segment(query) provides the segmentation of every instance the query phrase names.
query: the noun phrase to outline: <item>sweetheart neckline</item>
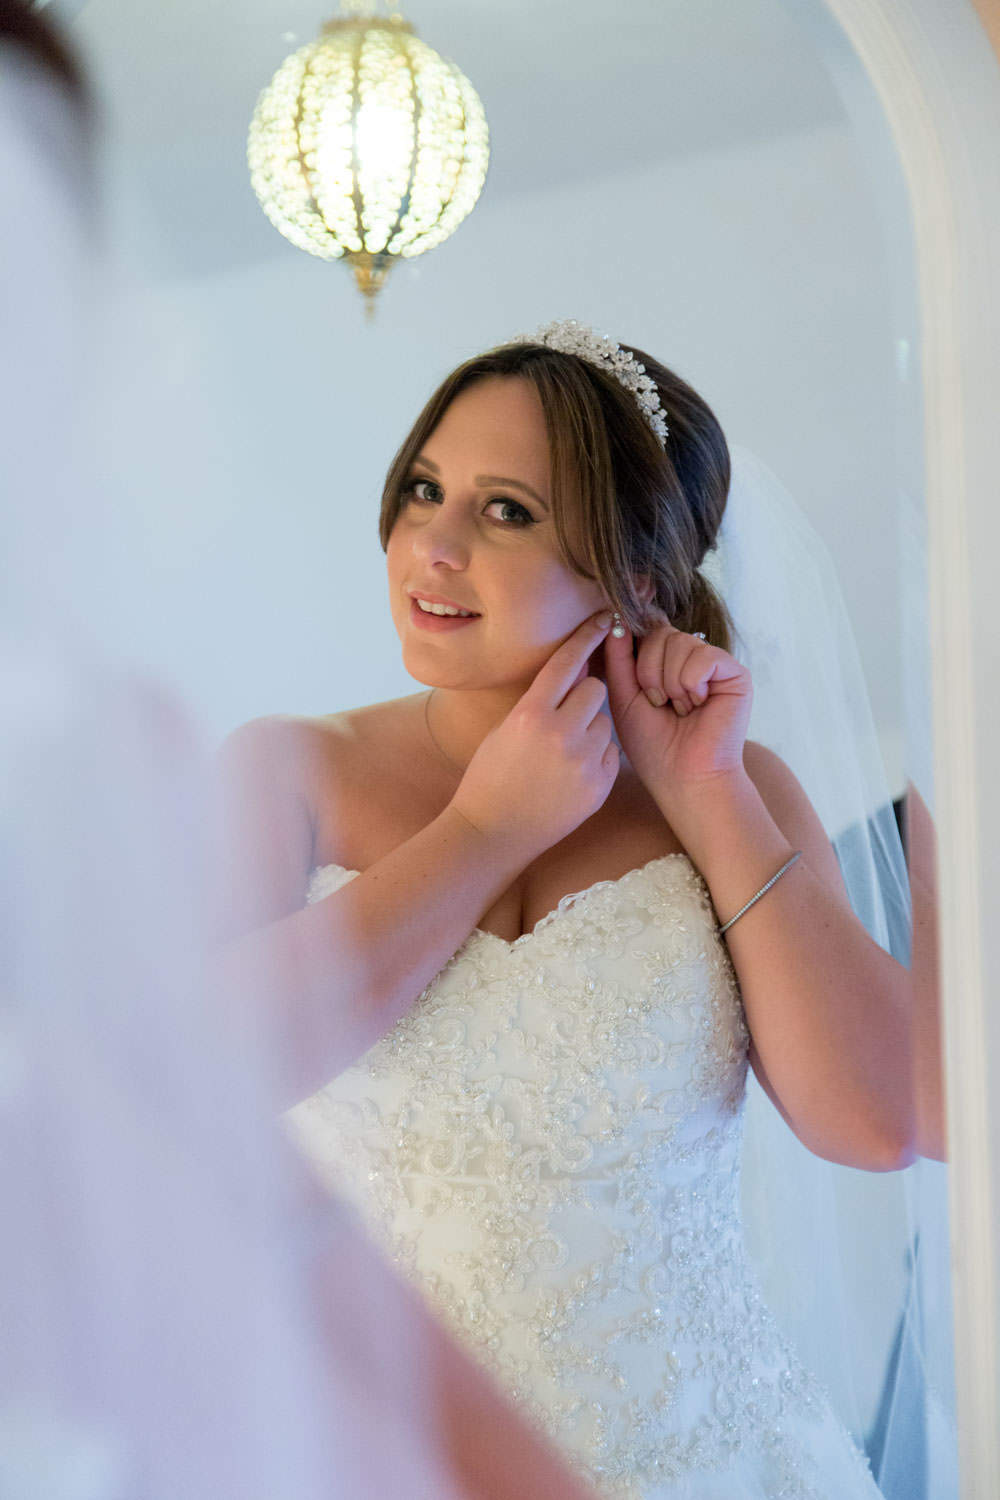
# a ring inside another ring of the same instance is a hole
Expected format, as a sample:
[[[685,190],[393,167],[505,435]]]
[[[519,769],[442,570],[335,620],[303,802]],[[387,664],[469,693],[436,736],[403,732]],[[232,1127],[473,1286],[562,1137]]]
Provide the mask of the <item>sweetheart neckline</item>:
[[[485,929],[474,927],[469,937],[478,936],[495,941],[511,951],[537,936],[541,930],[561,915],[571,902],[579,901],[602,889],[620,886],[631,878],[645,873],[653,867],[675,859],[680,859],[686,862],[696,880],[704,887],[705,882],[690,857],[683,851],[673,851],[667,854],[654,857],[642,865],[629,870],[618,878],[598,880],[580,891],[568,893],[561,898],[556,907],[543,915],[532,929],[512,941]],[[334,869],[353,876],[364,871],[343,866],[335,862],[314,866],[309,878],[310,889],[316,875],[325,870]]]

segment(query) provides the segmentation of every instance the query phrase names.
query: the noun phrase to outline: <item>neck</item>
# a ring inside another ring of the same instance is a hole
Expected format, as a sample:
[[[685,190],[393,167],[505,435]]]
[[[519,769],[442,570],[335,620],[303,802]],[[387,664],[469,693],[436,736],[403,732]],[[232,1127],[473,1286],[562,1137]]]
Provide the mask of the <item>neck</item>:
[[[422,696],[424,714],[431,738],[441,755],[459,772],[464,772],[485,737],[504,720],[523,695],[523,690],[471,690],[434,687]],[[621,745],[612,722],[612,740],[621,752]]]

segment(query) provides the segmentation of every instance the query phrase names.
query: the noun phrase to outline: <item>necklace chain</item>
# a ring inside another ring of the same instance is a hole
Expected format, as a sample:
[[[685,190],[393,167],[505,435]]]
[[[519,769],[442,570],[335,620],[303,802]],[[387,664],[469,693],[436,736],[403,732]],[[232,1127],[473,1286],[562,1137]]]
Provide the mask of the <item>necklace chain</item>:
[[[435,689],[432,688],[425,699],[425,723],[429,737],[439,753],[452,768],[457,770],[464,776],[465,768],[459,765],[450,758],[440,745],[430,726],[429,719],[429,703]],[[614,735],[615,743],[620,745],[616,735]]]
[[[429,703],[435,689],[432,688],[425,701],[425,724],[429,735],[435,747],[442,756],[453,768],[459,770],[464,776],[464,768],[456,764],[443,750],[430,727],[429,720]]]

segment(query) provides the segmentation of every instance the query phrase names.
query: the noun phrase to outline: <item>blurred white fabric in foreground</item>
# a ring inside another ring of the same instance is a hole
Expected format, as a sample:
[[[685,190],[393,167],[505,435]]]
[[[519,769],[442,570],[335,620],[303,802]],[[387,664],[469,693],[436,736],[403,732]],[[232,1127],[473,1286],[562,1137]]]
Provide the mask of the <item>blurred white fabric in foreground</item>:
[[[14,1500],[162,1500],[211,1495],[213,1500],[418,1495],[443,1500],[458,1493],[439,1466],[421,1326],[399,1286],[338,1206],[317,1191],[274,1126],[273,1052],[263,1026],[222,1022],[204,981],[203,948],[208,917],[207,750],[182,707],[128,664],[128,619],[121,618],[122,659],[109,660],[86,638],[87,599],[114,596],[119,555],[113,515],[104,511],[90,456],[111,426],[90,376],[107,298],[79,122],[67,97],[23,47],[0,44],[0,486],[6,582],[0,613],[0,1214],[0,1494]]]

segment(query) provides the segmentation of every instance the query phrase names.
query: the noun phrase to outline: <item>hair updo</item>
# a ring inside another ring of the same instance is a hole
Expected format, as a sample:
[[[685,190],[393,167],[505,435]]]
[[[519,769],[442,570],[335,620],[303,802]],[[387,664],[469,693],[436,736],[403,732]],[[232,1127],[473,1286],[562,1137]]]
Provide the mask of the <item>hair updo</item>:
[[[379,521],[380,542],[385,552],[413,462],[454,397],[475,382],[490,377],[523,377],[532,382],[542,405],[551,457],[551,494],[556,535],[565,565],[580,576],[598,581],[634,635],[646,634],[652,623],[632,575],[649,575],[655,587],[652,602],[680,631],[703,631],[709,643],[730,651],[735,627],[723,600],[698,568],[715,545],[730,485],[730,455],[722,429],[708,405],[684,380],[640,349],[624,345],[655,383],[670,427],[665,450],[647,423],[634,396],[610,373],[576,356],[530,343],[504,345],[463,362],[437,387],[392,461],[385,482]]]

